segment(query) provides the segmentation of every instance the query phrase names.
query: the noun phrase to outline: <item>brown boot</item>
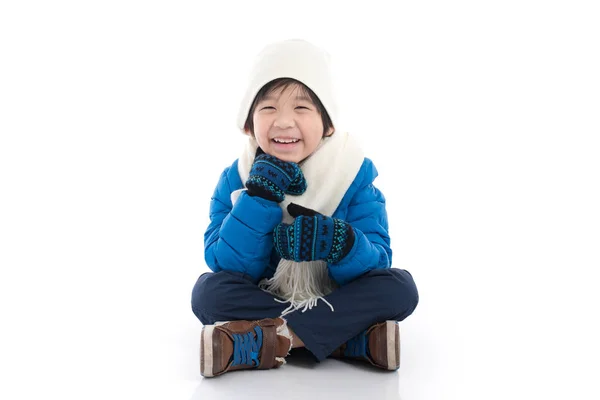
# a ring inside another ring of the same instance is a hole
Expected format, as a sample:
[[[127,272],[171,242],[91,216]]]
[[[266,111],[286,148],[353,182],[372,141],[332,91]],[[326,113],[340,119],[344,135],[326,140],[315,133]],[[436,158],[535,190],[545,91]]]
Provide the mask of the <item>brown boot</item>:
[[[205,377],[217,376],[229,371],[245,369],[264,369],[277,368],[285,363],[284,357],[286,357],[291,347],[291,338],[285,321],[280,318],[251,321],[235,321],[218,323],[204,326],[201,335],[200,353],[201,375]]]
[[[365,360],[380,368],[391,370],[397,370],[400,366],[400,340],[398,323],[395,321],[386,321],[381,323],[375,324],[357,336],[349,340],[333,352],[331,356],[337,358],[348,358]]]

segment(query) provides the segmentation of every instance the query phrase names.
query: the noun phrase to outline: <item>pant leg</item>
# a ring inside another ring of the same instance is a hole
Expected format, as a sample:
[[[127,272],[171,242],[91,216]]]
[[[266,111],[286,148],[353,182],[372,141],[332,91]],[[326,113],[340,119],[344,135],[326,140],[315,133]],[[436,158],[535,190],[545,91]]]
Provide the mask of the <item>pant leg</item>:
[[[218,321],[253,320],[279,317],[286,306],[274,300],[274,296],[262,290],[242,273],[225,271],[214,273],[204,273],[198,279],[192,291],[192,310],[202,324],[207,325],[213,324]]]
[[[411,274],[407,270],[393,268],[372,270],[359,278],[337,289],[324,298],[334,307],[333,313],[326,303],[319,301],[318,305],[304,313],[297,311],[285,316],[289,325],[319,361],[323,360],[341,345],[373,324],[387,320],[402,321],[412,313],[416,307],[419,299],[417,289]]]
[[[342,344],[375,323],[387,320],[403,320],[413,312],[418,302],[418,293],[413,279],[409,271],[398,269],[379,269],[370,271],[359,278],[337,289],[325,298],[334,308],[334,312],[324,303],[319,301],[317,306],[305,312],[296,311],[284,317],[292,329],[305,344],[306,348],[320,361],[324,359]],[[204,325],[213,324],[218,321],[253,320],[278,317],[289,304],[282,304],[275,301],[274,296],[261,290],[257,285],[240,273],[222,271],[217,273],[206,273],[200,276],[194,287],[192,294],[192,310]]]

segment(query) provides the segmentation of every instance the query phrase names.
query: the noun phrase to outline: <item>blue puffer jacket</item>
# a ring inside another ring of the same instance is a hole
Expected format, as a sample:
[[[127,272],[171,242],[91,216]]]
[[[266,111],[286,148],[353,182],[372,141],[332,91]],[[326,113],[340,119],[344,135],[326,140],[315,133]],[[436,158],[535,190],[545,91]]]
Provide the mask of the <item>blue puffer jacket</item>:
[[[241,181],[236,160],[231,166],[225,169],[220,178],[210,203],[210,223],[204,236],[206,261],[211,270],[217,272],[223,270],[242,272],[256,282],[263,278],[272,278],[280,259],[273,247],[273,230],[282,220],[282,211],[278,203],[250,196],[244,190],[233,206],[231,199],[231,193],[244,187]],[[340,285],[344,285],[368,271],[377,268],[390,268],[392,259],[384,195],[372,184],[378,173],[371,160],[365,158],[360,170],[332,216],[349,222],[355,231],[355,242],[349,254],[339,262],[328,264],[329,276]]]

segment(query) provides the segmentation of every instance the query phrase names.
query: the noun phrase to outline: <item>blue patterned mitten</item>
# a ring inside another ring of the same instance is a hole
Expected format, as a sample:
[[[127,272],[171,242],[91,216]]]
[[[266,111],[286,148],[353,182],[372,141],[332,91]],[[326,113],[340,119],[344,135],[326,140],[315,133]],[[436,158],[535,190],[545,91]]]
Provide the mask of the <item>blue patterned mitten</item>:
[[[291,203],[287,209],[291,216],[295,217],[293,224],[280,223],[274,230],[274,247],[281,258],[298,262],[305,261],[323,260],[329,263],[336,263],[340,261],[348,254],[354,243],[355,237],[353,228],[346,222],[342,220],[325,216],[313,210]]]
[[[247,181],[246,186],[249,195],[261,197],[273,201],[279,202],[284,201],[284,194],[299,195],[304,193],[307,187],[306,181],[302,172],[298,164],[291,162],[286,162],[265,153],[259,147]]]

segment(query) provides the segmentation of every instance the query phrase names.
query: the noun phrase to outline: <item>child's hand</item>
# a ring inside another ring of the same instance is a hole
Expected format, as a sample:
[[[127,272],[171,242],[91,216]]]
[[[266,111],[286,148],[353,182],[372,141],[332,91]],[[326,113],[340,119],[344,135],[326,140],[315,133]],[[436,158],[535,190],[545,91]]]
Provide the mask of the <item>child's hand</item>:
[[[291,162],[286,162],[265,153],[259,147],[246,184],[249,195],[261,197],[268,200],[279,202],[284,201],[284,194],[299,195],[304,193],[307,187],[306,181],[302,172],[298,164]]]
[[[281,258],[292,260],[297,262],[306,261],[323,260],[329,263],[335,263],[340,261],[348,254],[354,243],[355,238],[353,228],[346,222],[342,220],[325,216],[313,210],[291,203],[287,208],[291,216],[296,217],[292,225],[281,223],[274,229],[274,247]]]

